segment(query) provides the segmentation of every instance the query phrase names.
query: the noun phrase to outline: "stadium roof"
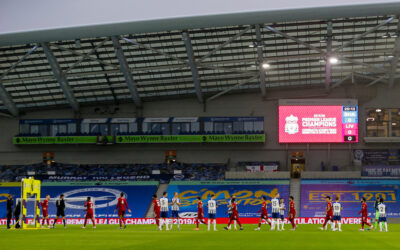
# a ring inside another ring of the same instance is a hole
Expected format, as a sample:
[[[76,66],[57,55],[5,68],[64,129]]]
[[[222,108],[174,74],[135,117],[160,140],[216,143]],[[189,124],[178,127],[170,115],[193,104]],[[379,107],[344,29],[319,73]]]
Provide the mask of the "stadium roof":
[[[249,91],[259,92],[263,97],[272,89],[290,87],[294,88],[315,87],[324,88],[328,91],[343,84],[350,84],[356,80],[368,86],[379,84],[394,85],[394,81],[397,77],[398,59],[400,52],[400,31],[399,18],[392,16],[370,16],[362,17],[271,23],[193,29],[146,33],[126,34],[108,37],[90,37],[72,40],[52,41],[0,47],[0,89],[1,109],[17,117],[23,111],[48,107],[59,107],[70,106],[77,112],[82,105],[92,104],[132,102],[139,107],[146,101],[162,98],[172,98],[178,96],[192,96],[197,98],[200,103],[205,103],[223,94],[234,92]],[[339,61],[334,65],[333,57]]]

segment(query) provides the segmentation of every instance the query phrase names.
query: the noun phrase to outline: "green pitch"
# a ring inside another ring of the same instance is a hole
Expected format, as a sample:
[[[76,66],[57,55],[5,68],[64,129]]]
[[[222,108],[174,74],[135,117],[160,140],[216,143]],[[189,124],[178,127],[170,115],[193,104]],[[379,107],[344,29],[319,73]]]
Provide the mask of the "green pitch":
[[[6,230],[3,226],[0,230],[0,249],[22,249],[26,250],[41,249],[67,249],[72,250],[85,249],[94,249],[98,250],[109,249],[201,249],[258,249],[316,249],[320,250],[331,249],[400,249],[400,224],[389,224],[389,233],[371,231],[359,232],[360,225],[342,225],[343,232],[319,231],[319,225],[299,225],[297,232],[289,231],[290,226],[286,226],[286,231],[278,232],[271,232],[264,224],[261,231],[254,231],[255,225],[245,225],[244,231],[225,231],[222,225],[218,225],[218,232],[208,232],[206,226],[201,225],[201,231],[193,231],[194,225],[184,225],[179,232],[175,227],[172,231],[156,231],[156,225],[130,225],[124,230],[119,230],[118,225],[99,225],[94,231],[90,224],[85,230],[76,225],[69,226],[65,229],[60,225],[55,229],[31,230]]]

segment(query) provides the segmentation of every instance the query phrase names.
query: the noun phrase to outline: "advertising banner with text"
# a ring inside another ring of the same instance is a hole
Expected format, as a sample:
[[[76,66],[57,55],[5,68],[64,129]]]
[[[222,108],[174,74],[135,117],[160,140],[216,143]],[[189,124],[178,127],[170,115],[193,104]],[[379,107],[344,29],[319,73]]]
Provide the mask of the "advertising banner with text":
[[[340,197],[342,206],[343,207],[342,216],[347,217],[357,217],[358,213],[361,209],[361,199],[364,197],[367,201],[368,211],[371,216],[375,213],[374,204],[377,196],[378,196],[384,199],[387,209],[387,216],[390,218],[400,218],[400,194],[399,190],[400,184],[400,180],[301,180],[301,207],[300,215],[307,217],[320,217],[324,216],[326,204],[325,199],[328,195],[335,199],[336,195]]]
[[[66,201],[66,217],[71,218],[80,218],[84,216],[84,200],[89,196],[94,198],[95,202],[95,211],[96,217],[103,218],[109,217],[114,218],[119,216],[113,212],[117,203],[118,198],[122,191],[126,196],[133,214],[127,214],[126,217],[144,217],[152,198],[150,197],[157,191],[158,182],[121,182],[112,182],[101,185],[97,182],[79,182],[67,183],[63,182],[59,183],[42,183],[41,194],[43,199],[48,193],[51,197],[49,204],[49,217],[55,217],[56,213],[55,201],[60,194],[64,194]],[[21,195],[20,186],[0,185],[0,204],[4,204],[9,194],[13,195],[15,202]],[[32,217],[34,204],[33,201],[27,203],[28,213],[28,217]],[[0,218],[5,218],[6,214],[6,206],[0,206]],[[70,200],[75,198],[75,201]]]
[[[269,204],[277,192],[285,201],[286,207],[288,207],[289,187],[289,180],[275,180],[273,181],[211,181],[187,182],[183,181],[171,182],[168,187],[168,198],[172,198],[174,192],[178,192],[181,200],[181,207],[180,212],[189,214],[197,213],[197,197],[200,196],[203,201],[204,207],[204,213],[206,217],[208,213],[207,206],[207,202],[214,193],[216,195],[217,209],[217,217],[227,217],[227,205],[229,200],[232,195],[235,195],[237,200],[239,215],[244,218],[247,217],[257,217],[261,215],[256,212],[261,209],[262,200],[262,196],[266,196]],[[268,211],[271,212],[269,206]]]

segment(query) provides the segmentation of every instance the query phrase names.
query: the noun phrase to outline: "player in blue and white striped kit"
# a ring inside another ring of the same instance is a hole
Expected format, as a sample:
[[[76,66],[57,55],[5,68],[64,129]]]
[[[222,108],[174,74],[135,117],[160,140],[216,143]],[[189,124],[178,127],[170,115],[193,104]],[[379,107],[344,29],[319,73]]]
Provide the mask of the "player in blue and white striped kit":
[[[164,223],[166,226],[166,230],[169,230],[169,218],[168,214],[169,210],[169,204],[167,196],[168,195],[167,192],[164,192],[163,195],[163,197],[159,199],[161,210],[160,208],[161,214],[160,228],[162,229]]]
[[[228,209],[227,214],[228,212],[228,218],[230,218],[232,213],[232,206],[231,208],[232,203],[232,199],[236,198],[235,195],[232,195],[230,199],[228,201]],[[235,219],[233,223],[234,225],[234,229],[237,230],[237,225],[236,227],[237,223]],[[229,231],[231,229],[231,225],[229,225],[228,227]]]
[[[280,200],[280,217],[278,227],[279,229],[279,223],[281,226],[281,230],[285,230],[284,229],[285,220],[284,222],[285,216],[285,209],[286,211],[284,200],[282,197]]]
[[[279,198],[279,194],[278,192],[272,200],[271,198],[272,214],[272,221],[271,230],[274,230],[275,228],[275,226],[277,226],[277,230],[280,231],[279,225],[279,221],[278,220],[280,217],[280,209]]]
[[[341,212],[343,209],[343,207],[341,205],[339,196],[336,196],[335,203],[333,203],[333,214],[334,228],[331,230],[335,231],[338,229],[339,232],[341,232]],[[337,224],[337,228],[336,226]]]
[[[180,227],[179,217],[180,203],[180,199],[178,197],[178,193],[176,192],[175,191],[174,196],[172,199],[171,208],[171,224],[170,229],[172,229],[174,222],[173,223],[174,218],[175,218],[177,222],[177,227],[179,231]]]
[[[379,223],[380,231],[382,231],[382,226],[383,222],[385,226],[385,232],[388,232],[387,220],[386,215],[386,205],[384,203],[384,199],[382,198],[380,198],[380,204],[378,205],[379,215]]]
[[[208,231],[210,231],[210,224],[213,223],[214,227],[214,231],[217,231],[216,226],[216,212],[217,204],[215,200],[215,195],[213,195],[210,200],[209,200],[207,204],[208,210]]]

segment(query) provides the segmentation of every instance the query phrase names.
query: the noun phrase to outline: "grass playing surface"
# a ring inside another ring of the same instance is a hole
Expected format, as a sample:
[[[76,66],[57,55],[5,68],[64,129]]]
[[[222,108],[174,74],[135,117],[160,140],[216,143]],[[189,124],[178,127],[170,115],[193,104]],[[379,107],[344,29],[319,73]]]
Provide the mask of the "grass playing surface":
[[[286,231],[268,231],[269,227],[263,225],[260,231],[254,231],[255,225],[244,225],[244,231],[225,231],[222,225],[217,225],[218,232],[207,231],[207,226],[201,225],[200,231],[193,231],[194,225],[184,225],[179,232],[175,227],[172,231],[157,231],[155,225],[130,225],[124,230],[119,230],[118,225],[99,225],[94,231],[90,224],[85,230],[76,225],[70,225],[65,229],[60,225],[55,229],[31,230],[6,230],[3,226],[0,230],[0,249],[22,249],[26,250],[35,249],[71,249],[75,250],[82,249],[160,249],[259,249],[273,248],[278,249],[316,249],[320,250],[333,249],[400,249],[400,224],[389,224],[389,232],[369,231],[359,232],[360,225],[342,225],[343,232],[322,231],[318,230],[319,225],[300,225],[296,231],[289,231],[290,226],[286,226]]]

